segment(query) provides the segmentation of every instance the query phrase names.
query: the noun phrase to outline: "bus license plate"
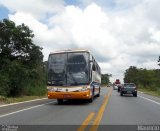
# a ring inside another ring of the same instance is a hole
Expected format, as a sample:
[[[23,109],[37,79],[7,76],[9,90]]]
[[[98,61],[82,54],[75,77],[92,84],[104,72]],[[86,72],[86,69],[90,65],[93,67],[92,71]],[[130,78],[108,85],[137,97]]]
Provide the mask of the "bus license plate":
[[[63,94],[64,98],[68,98],[72,96],[69,94],[64,94],[64,96]]]

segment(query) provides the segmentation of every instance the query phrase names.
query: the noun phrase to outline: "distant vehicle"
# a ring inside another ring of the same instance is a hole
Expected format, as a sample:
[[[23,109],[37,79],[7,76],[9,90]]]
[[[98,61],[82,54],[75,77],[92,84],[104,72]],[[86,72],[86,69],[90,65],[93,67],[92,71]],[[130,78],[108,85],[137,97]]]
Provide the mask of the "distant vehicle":
[[[99,66],[94,58],[88,50],[63,50],[65,51],[61,51],[55,52],[50,54],[48,60],[48,87],[47,85],[48,93],[48,98],[51,99],[57,99],[58,103],[60,104],[62,103],[64,99],[86,99],[90,102],[92,102],[95,95],[100,96],[101,73],[101,70]]]
[[[115,79],[117,80],[113,83],[113,88],[114,90],[118,90],[118,85],[120,84],[120,80],[119,79]]]
[[[119,93],[121,89],[123,85],[123,84],[118,84],[118,88],[117,90]]]
[[[120,80],[118,79],[116,79],[115,84],[120,84]]]
[[[137,88],[135,84],[133,83],[124,83],[120,90],[120,95],[123,96],[123,94],[133,94],[133,96],[137,97]]]
[[[113,84],[113,88],[114,90],[118,90],[118,85],[117,84]]]

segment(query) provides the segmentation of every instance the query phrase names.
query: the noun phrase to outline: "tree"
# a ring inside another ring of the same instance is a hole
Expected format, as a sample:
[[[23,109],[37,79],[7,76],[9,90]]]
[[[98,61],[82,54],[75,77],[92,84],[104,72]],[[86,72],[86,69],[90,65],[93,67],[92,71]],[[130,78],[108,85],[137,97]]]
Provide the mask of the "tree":
[[[16,26],[14,22],[6,19],[5,19],[1,21],[0,22],[0,73],[0,86],[1,90],[0,91],[0,95],[4,95],[11,96],[22,94],[23,91],[26,90],[28,85],[31,85],[31,81],[33,84],[38,79],[42,78],[43,64],[43,59],[42,48],[41,48],[33,43],[32,39],[34,36],[33,32],[29,28],[29,27],[23,24],[21,25]]]
[[[28,27],[23,24],[18,26],[15,25],[15,23],[6,19],[5,19],[1,22],[0,23],[0,46],[1,52],[0,52],[1,57],[10,59],[8,60],[13,60],[17,59],[21,60],[21,59],[25,60],[29,60],[28,58],[29,56],[28,51],[30,50],[35,46],[32,41],[33,36],[32,32]]]
[[[158,61],[159,62],[158,64],[160,67],[160,55]]]
[[[156,90],[154,91],[158,90],[159,92],[160,84],[160,70],[158,69],[154,70],[156,69],[151,69],[149,70],[141,68],[133,67],[135,66],[130,66],[129,69],[126,70],[124,76],[124,82],[126,83],[130,82],[131,83],[135,83],[137,86],[149,89],[150,90]]]
[[[138,71],[137,67],[133,66],[130,66],[129,69],[126,70],[124,76],[124,82],[127,83],[133,82],[136,83],[138,82],[138,78],[139,80],[137,73],[138,75]]]
[[[109,77],[112,75],[106,74],[102,74],[101,77],[101,83],[104,84],[108,84],[110,82],[109,79]]]

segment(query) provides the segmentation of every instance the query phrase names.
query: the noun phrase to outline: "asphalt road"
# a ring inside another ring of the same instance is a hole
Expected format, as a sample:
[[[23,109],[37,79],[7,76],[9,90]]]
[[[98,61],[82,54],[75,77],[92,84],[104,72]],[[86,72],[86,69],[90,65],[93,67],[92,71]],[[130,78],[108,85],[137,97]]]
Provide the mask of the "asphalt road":
[[[47,130],[45,131],[52,130],[76,130],[80,131],[85,130],[111,130],[111,128],[115,130],[132,130],[130,129],[136,130],[138,129],[137,125],[156,125],[160,125],[160,99],[146,95],[142,93],[138,93],[138,97],[132,97],[132,95],[120,96],[118,92],[110,87],[110,88],[103,87],[101,91],[101,96],[94,99],[93,103],[89,103],[83,100],[76,100],[64,101],[63,105],[58,105],[56,100],[50,100],[46,99],[30,102],[0,107],[0,125],[17,125],[19,126],[18,131],[23,129],[30,130]],[[44,126],[24,126],[20,127],[19,125],[42,125]],[[57,126],[48,126],[50,125],[59,125]],[[126,125],[135,125],[137,126],[128,126]],[[6,128],[6,126],[0,128],[2,131],[2,128]],[[105,126],[107,125],[113,125],[111,126]],[[118,125],[124,125],[122,126],[116,126]]]

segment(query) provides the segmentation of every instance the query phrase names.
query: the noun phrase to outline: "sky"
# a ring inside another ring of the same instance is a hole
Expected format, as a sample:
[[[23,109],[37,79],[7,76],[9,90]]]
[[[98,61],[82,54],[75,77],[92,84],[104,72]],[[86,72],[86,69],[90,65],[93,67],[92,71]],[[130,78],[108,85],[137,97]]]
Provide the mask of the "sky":
[[[124,74],[125,70],[131,66],[135,66],[139,68],[154,69],[159,68],[157,64],[158,57],[160,54],[160,10],[159,6],[160,4],[160,0],[22,0],[0,0],[0,20],[5,18],[9,19],[13,21],[18,25],[23,23],[28,26],[32,30],[35,35],[33,39],[34,43],[39,46],[43,48],[44,61],[46,61],[50,52],[66,49],[74,49],[78,48],[90,50],[95,58],[99,64],[103,73],[112,74],[111,81],[112,82],[116,79],[123,81]]]

